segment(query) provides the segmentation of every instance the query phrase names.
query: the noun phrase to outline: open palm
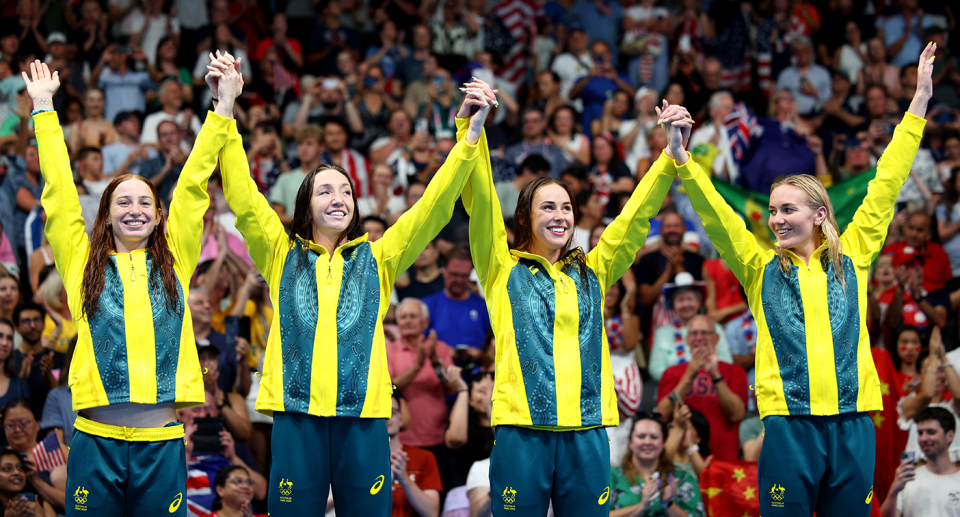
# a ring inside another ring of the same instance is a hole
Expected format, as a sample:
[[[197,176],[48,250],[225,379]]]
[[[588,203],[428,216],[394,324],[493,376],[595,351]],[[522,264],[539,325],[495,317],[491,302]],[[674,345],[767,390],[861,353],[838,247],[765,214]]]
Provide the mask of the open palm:
[[[30,64],[31,77],[29,79],[25,71],[21,73],[22,77],[25,82],[28,94],[34,102],[34,109],[52,109],[52,98],[59,88],[60,82],[58,72],[51,73],[47,65],[39,60]]]
[[[928,98],[932,97],[932,92],[933,86],[932,81],[932,77],[934,66],[933,58],[936,51],[936,45],[930,42],[923,51],[920,57],[918,66],[917,89],[917,94],[923,93]]]

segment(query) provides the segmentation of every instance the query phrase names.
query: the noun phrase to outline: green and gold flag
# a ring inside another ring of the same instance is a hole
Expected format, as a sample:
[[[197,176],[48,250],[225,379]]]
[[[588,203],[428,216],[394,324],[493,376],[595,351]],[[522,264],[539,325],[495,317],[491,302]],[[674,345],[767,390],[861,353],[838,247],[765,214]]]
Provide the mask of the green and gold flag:
[[[762,247],[769,249],[776,240],[767,223],[769,196],[762,194],[713,178],[715,188],[734,210],[742,216]],[[868,184],[875,176],[877,170],[873,169],[831,186],[827,188],[841,233],[845,230],[866,196]]]

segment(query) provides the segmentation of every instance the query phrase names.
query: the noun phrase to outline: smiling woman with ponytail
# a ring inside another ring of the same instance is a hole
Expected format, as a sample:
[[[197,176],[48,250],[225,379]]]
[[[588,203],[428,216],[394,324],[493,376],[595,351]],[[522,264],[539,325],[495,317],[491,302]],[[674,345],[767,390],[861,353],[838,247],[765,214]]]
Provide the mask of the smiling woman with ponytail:
[[[232,122],[233,101],[243,88],[238,65],[229,71],[211,71],[206,79],[220,90],[220,104],[215,113],[209,113],[179,180],[167,215],[153,183],[139,176],[125,175],[112,179],[102,196],[91,235],[88,240],[67,149],[51,99],[59,87],[59,75],[38,61],[31,65],[31,77],[22,74],[35,109],[33,113],[44,185],[41,201],[47,216],[45,232],[66,291],[69,308],[75,320],[78,340],[69,374],[74,410],[78,412],[67,471],[66,497],[59,509],[69,516],[136,517],[162,515],[186,516],[186,463],[183,424],[177,421],[175,409],[204,403],[202,375],[194,341],[191,316],[186,304],[189,282],[198,261],[204,214],[209,203],[206,187]]]
[[[688,155],[676,134],[671,135],[669,145],[685,190],[698,214],[711,241],[744,287],[758,330],[756,349],[756,399],[766,436],[759,462],[759,498],[764,517],[812,515],[870,516],[876,449],[875,427],[868,412],[882,410],[881,385],[871,354],[865,314],[870,267],[881,250],[893,216],[896,198],[908,176],[923,134],[927,104],[931,96],[935,45],[930,43],[919,58],[917,90],[909,108],[877,166],[876,174],[852,221],[841,235],[827,191],[814,175],[790,175],[771,185],[768,224],[778,240],[771,250],[761,248],[754,235],[718,193],[710,179]]]

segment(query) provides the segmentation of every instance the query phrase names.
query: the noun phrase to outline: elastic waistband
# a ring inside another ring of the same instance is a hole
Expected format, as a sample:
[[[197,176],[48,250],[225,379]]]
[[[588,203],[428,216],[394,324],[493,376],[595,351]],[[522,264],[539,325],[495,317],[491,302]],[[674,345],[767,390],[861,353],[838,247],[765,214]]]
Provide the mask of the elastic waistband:
[[[182,440],[185,436],[183,423],[179,423],[161,428],[135,428],[116,426],[93,421],[84,417],[78,417],[74,425],[75,429],[94,436],[137,442],[155,442],[173,440]]]
[[[816,423],[824,423],[848,421],[862,419],[870,419],[869,412],[849,412],[845,413],[832,415],[767,415],[760,420],[776,418],[784,419],[788,421],[792,420],[804,420]]]

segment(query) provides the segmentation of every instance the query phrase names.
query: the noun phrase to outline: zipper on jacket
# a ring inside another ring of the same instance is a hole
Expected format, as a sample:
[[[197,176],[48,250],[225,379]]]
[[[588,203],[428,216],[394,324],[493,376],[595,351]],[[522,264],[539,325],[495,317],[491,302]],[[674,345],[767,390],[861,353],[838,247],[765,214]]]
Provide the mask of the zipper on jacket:
[[[129,257],[131,268],[131,278],[134,289],[134,299],[137,316],[139,344],[141,355],[142,380],[146,381],[147,377],[144,359],[142,323],[139,312],[139,307],[137,294],[136,277],[133,254],[130,252]],[[143,391],[143,403],[146,403],[146,386],[144,382]]]
[[[569,321],[569,316],[564,321],[560,338],[562,342],[563,357],[565,362],[567,375],[566,383],[567,399],[572,401],[570,372],[569,361],[569,347],[567,342]],[[564,308],[569,310],[569,301],[567,296],[568,290],[562,272],[558,272],[558,278],[563,288],[564,296],[560,297]],[[558,418],[557,425],[567,425],[560,422],[558,413]],[[558,318],[562,311],[557,311]],[[567,314],[566,310],[561,313]],[[572,411],[572,408],[567,409]]]
[[[822,349],[823,344],[819,334],[816,337],[818,345],[819,360],[821,368],[821,378],[822,380],[821,385],[823,396],[823,408],[820,414],[827,415],[826,406],[826,393],[825,370],[824,359]],[[815,307],[815,313],[819,314],[819,303],[817,298],[815,295],[815,282],[808,264],[808,276],[812,284],[814,296],[813,296]]]

